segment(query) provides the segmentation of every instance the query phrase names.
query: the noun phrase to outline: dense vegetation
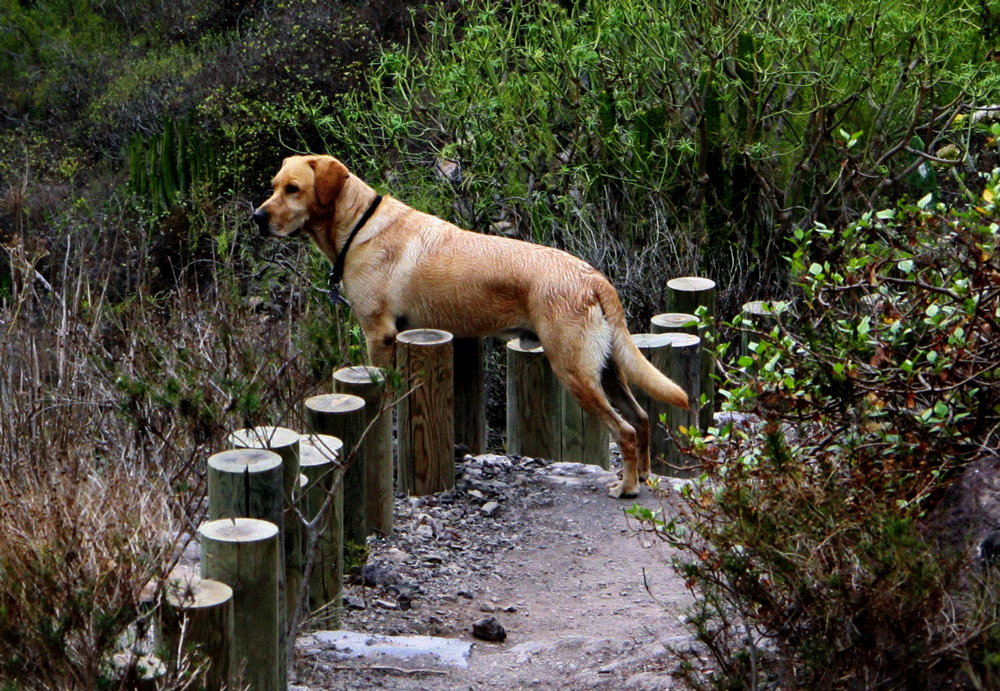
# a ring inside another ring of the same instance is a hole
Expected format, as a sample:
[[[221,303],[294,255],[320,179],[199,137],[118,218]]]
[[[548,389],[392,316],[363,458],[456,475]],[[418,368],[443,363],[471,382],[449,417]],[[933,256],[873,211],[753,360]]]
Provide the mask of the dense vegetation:
[[[140,0],[0,0],[0,415],[0,571],[7,586],[0,594],[0,683],[17,688],[95,688],[116,683],[107,657],[138,610],[138,590],[163,565],[164,525],[182,530],[199,521],[203,460],[233,428],[260,423],[297,425],[303,392],[324,388],[332,368],[361,357],[356,326],[324,303],[322,261],[304,245],[265,242],[253,234],[246,216],[288,151],[332,152],[380,189],[471,229],[512,235],[569,249],[605,271],[620,289],[636,331],[662,308],[666,278],[699,272],[719,281],[721,317],[729,321],[749,298],[786,299],[793,308],[741,358],[721,348],[728,374],[718,387],[730,407],[758,414],[758,426],[724,428],[701,452],[707,479],[684,496],[685,520],[648,526],[684,549],[678,565],[696,593],[702,616],[692,617],[712,662],[691,661],[688,683],[695,688],[757,688],[768,679],[784,688],[930,688],[935,683],[989,687],[996,679],[995,583],[926,537],[926,524],[947,483],[968,464],[995,453],[999,407],[997,191],[1000,7],[988,0],[686,3],[631,0],[417,2],[191,0],[171,5]],[[735,344],[740,324],[721,330]]]

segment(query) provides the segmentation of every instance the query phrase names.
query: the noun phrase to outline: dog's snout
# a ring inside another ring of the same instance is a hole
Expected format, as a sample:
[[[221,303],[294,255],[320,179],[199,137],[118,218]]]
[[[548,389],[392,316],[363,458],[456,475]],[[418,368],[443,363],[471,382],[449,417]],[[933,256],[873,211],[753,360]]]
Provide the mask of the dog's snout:
[[[256,209],[252,214],[252,219],[257,225],[261,235],[266,236],[270,234],[269,227],[269,215],[262,207]]]

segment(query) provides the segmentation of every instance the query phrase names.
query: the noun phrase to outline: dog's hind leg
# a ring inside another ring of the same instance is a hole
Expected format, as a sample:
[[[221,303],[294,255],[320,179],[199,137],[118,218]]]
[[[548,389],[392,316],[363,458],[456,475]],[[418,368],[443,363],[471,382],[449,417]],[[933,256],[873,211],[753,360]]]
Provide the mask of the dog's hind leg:
[[[553,369],[557,376],[578,402],[583,410],[597,417],[607,426],[621,453],[623,465],[622,480],[609,486],[609,495],[615,498],[626,498],[638,496],[639,490],[638,456],[640,445],[640,438],[644,439],[648,476],[648,426],[646,434],[642,436],[634,425],[615,408],[600,382],[598,372],[581,372],[577,370],[565,370],[560,367],[560,363],[553,362]],[[617,396],[619,392],[616,384],[609,384]],[[629,417],[634,412],[627,407]]]
[[[643,482],[649,478],[650,472],[650,425],[648,415],[637,402],[614,361],[609,359],[602,371],[601,384],[612,405],[627,422],[635,429],[636,437],[637,479]]]

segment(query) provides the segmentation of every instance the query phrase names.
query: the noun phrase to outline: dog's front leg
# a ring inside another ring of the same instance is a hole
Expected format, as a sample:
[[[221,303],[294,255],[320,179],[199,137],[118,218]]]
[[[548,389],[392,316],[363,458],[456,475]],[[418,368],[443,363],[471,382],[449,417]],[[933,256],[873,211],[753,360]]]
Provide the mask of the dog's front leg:
[[[393,320],[374,318],[372,319],[361,319],[362,330],[365,334],[370,363],[374,366],[386,369],[395,366],[395,345],[398,332]]]

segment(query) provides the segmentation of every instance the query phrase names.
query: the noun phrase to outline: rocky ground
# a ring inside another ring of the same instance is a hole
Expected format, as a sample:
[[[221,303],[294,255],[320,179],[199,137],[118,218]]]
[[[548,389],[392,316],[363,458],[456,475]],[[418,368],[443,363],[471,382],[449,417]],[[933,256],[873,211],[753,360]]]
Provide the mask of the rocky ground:
[[[468,457],[459,465],[460,477],[455,490],[422,498],[397,498],[394,535],[372,540],[367,564],[346,588],[342,629],[359,635],[315,633],[300,637],[294,687],[300,691],[324,689],[631,689],[647,691],[672,688],[671,671],[677,664],[669,649],[690,645],[690,634],[681,623],[689,595],[670,565],[669,547],[650,543],[624,511],[636,502],[608,499],[605,488],[615,476],[596,467],[499,456]],[[638,503],[656,509],[663,503],[644,487]]]

